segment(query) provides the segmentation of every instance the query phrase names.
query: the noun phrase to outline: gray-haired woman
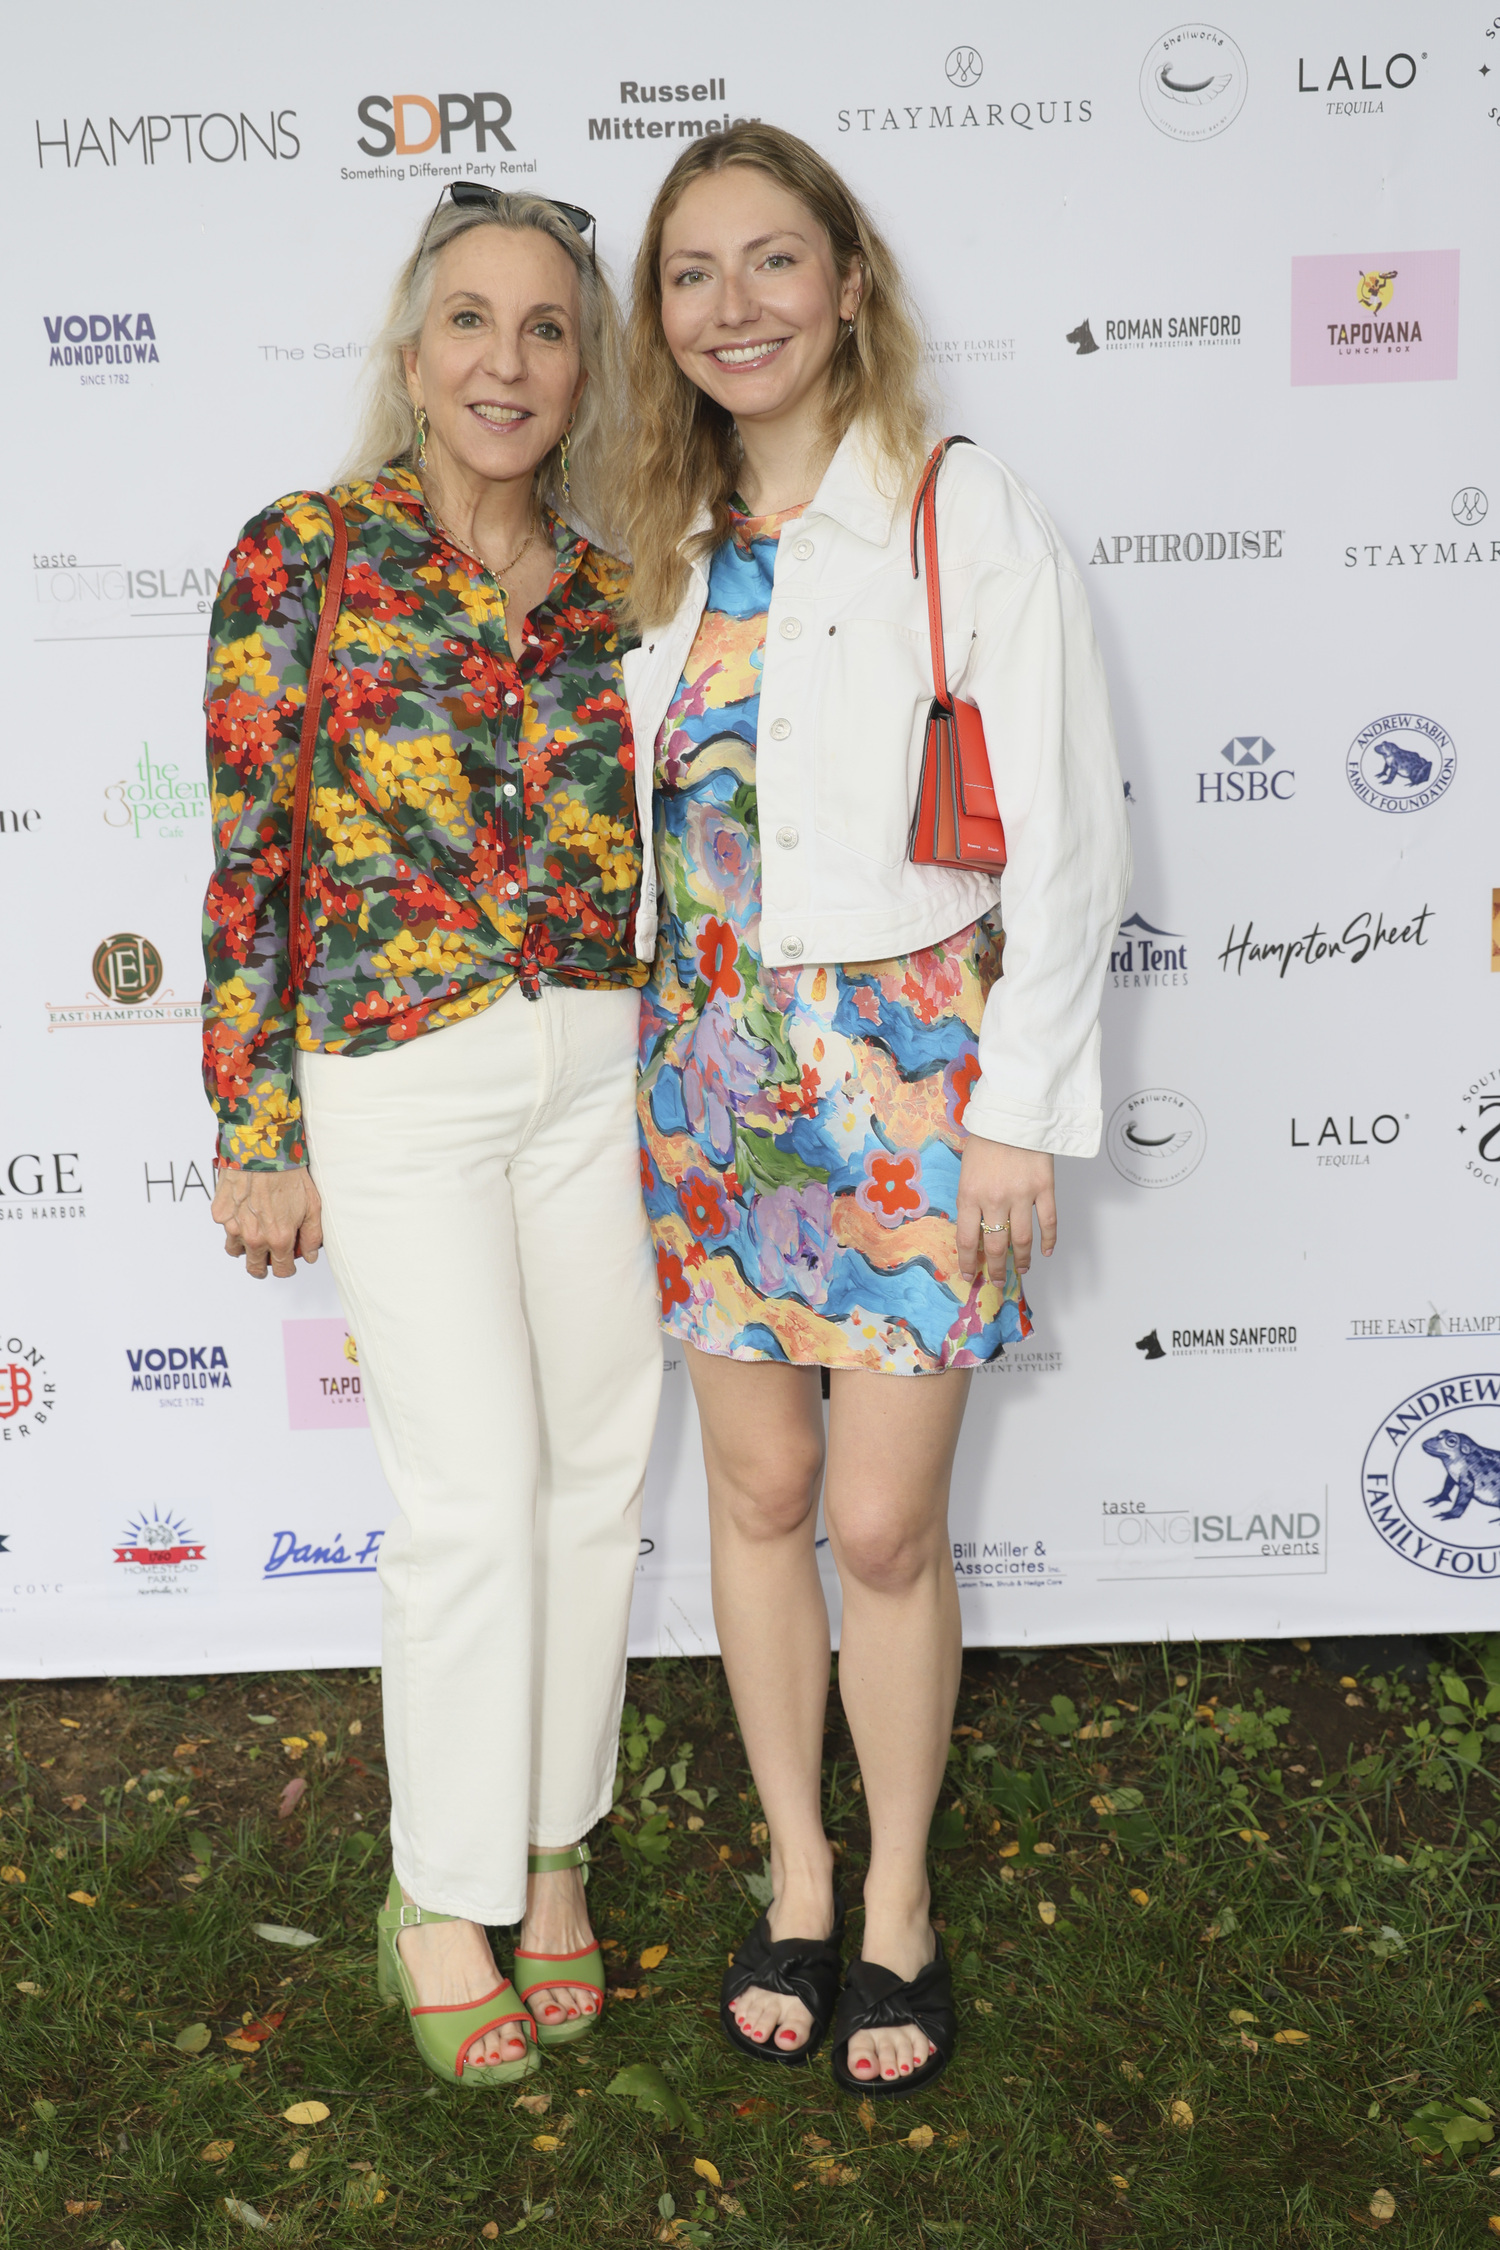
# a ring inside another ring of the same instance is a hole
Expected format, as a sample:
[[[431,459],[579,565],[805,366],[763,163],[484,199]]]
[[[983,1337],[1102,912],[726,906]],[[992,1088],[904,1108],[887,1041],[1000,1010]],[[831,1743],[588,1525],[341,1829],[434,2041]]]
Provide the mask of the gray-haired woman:
[[[334,530],[322,495],[285,498],[250,522],[231,555],[216,600],[206,700],[218,859],[206,902],[205,1078],[220,1130],[215,1217],[252,1275],[289,1275],[325,1241],[359,1352],[376,1444],[400,1512],[383,1545],[384,1683],[395,1870],[379,1933],[381,1990],[405,2001],[420,2051],[439,2073],[466,2086],[502,2083],[536,2066],[536,2046],[580,2034],[603,2002],[603,1969],[584,1906],[582,1836],[610,1807],[641,1490],[661,1380],[653,1276],[640,1192],[633,1098],[639,983],[632,933],[641,860],[619,665],[626,572],[570,521],[576,494],[594,524],[606,519],[620,321],[586,240],[587,212],[460,183],[448,191],[401,275],[370,369],[365,433],[335,497],[348,529],[348,561],[312,770],[303,883],[305,941],[290,961],[288,882],[298,741]],[[484,1930],[523,1921],[512,1986],[497,1970]]]

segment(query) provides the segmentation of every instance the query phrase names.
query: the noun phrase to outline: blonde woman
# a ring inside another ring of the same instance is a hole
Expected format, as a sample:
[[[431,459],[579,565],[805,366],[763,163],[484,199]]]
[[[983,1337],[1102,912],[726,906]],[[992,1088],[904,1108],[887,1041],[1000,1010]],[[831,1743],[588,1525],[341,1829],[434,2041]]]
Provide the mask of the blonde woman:
[[[288,864],[299,729],[332,543],[331,510],[316,493],[280,501],[250,522],[230,557],[215,606],[206,703],[218,858],[206,905],[205,1077],[220,1136],[215,1217],[252,1275],[288,1276],[325,1241],[359,1352],[376,1445],[399,1510],[382,1548],[384,1688],[394,1871],[379,1930],[381,1991],[406,2003],[419,2051],[439,2074],[466,2087],[502,2085],[536,2066],[536,2048],[581,2034],[602,2005],[604,1980],[584,1901],[582,1838],[610,1807],[642,1484],[661,1378],[632,1104],[641,967],[631,945],[640,862],[620,668],[627,575],[577,524],[606,518],[619,352],[617,312],[576,208],[459,182],[445,196],[399,275],[387,325],[373,352],[366,428],[336,499],[348,528],[348,563],[314,760],[305,877],[309,937],[296,1011],[289,1005]],[[485,1928],[521,1922],[512,1982],[497,1971]]]
[[[937,513],[949,683],[980,712],[1010,849],[1004,880],[908,858],[931,678],[925,588],[912,574],[912,493],[931,439],[918,332],[890,252],[838,174],[790,133],[750,123],[683,152],[656,197],[638,259],[628,349],[636,432],[629,528],[643,645],[626,657],[642,832],[653,834],[637,937],[655,963],[643,1006],[639,1114],[664,1326],[687,1347],[707,1459],[717,1630],[771,1841],[772,1902],[725,1975],[721,2020],[736,2045],[783,2062],[804,2062],[832,2026],[834,2075],[852,2091],[911,2093],[946,2067],[956,2039],[949,1972],[930,1918],[926,1841],[944,1767],[962,1658],[946,1520],[949,1478],[970,1378],[1031,1326],[1022,1291],[1038,1223],[1043,1256],[1055,1245],[1053,1156],[1094,1154],[1100,1135],[1097,1010],[1127,882],[1127,840],[1105,685],[1081,584],[1043,509],[995,458],[965,445],[940,470]],[[872,1833],[862,1936],[838,2002],[840,1915],[819,1804],[830,1629],[814,1557],[819,1491],[843,1599],[839,1686],[858,1752]]]

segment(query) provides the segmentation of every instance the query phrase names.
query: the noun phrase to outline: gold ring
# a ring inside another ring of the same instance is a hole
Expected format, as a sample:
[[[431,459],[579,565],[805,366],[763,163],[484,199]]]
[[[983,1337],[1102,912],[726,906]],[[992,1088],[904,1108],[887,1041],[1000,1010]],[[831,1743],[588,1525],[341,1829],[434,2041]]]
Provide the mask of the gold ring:
[[[985,1234],[1001,1231],[1011,1232],[1010,1221],[990,1224],[981,1221],[981,1232]]]

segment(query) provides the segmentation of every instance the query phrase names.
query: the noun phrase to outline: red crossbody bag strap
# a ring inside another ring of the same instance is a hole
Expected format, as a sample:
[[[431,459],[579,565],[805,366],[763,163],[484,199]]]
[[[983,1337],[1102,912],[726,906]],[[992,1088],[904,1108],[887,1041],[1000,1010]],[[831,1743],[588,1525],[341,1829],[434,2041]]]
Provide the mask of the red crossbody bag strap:
[[[306,825],[314,756],[320,722],[331,643],[340,611],[347,553],[347,526],[340,506],[331,496],[319,495],[329,512],[333,531],[333,546],[324,588],[313,655],[308,672],[295,787],[288,881],[289,885],[288,937],[290,994],[299,992],[303,981],[301,961],[305,915],[303,888]]]
[[[911,522],[911,548],[913,577],[919,577],[918,538],[920,520],[926,572],[927,605],[935,699],[945,708],[952,708],[946,677],[946,664],[943,637],[935,504],[936,477],[948,450],[954,445],[973,442],[965,437],[955,436],[941,440],[929,456],[913,502]]]

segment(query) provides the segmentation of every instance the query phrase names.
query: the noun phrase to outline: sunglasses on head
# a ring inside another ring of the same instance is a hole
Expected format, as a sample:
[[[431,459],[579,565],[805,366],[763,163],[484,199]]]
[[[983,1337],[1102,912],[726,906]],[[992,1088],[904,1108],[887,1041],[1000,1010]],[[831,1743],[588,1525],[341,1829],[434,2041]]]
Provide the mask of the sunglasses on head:
[[[483,206],[499,209],[501,192],[487,185],[470,181],[454,181],[444,190],[424,232],[418,255],[424,249],[433,224],[446,199],[460,208]],[[587,238],[593,231],[595,238],[589,245],[590,262],[596,264],[596,222],[594,215],[582,207],[552,198],[536,198],[561,215],[580,237]]]

